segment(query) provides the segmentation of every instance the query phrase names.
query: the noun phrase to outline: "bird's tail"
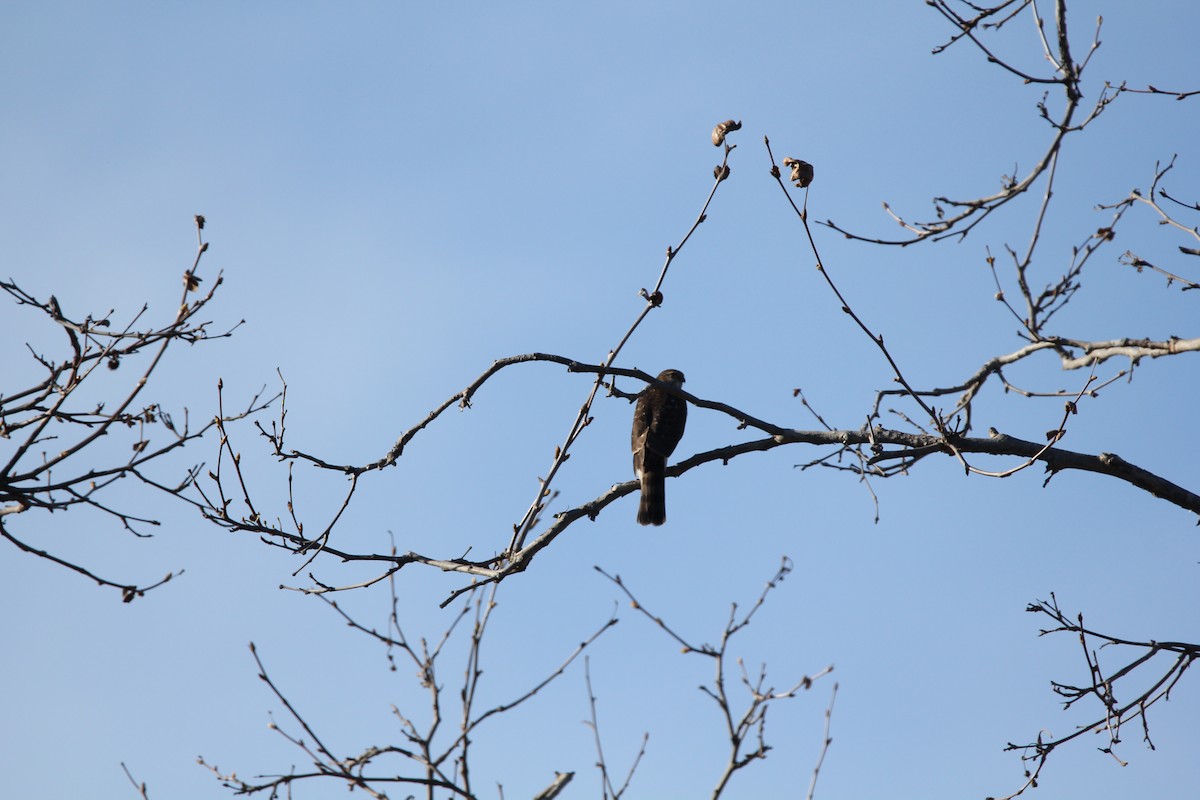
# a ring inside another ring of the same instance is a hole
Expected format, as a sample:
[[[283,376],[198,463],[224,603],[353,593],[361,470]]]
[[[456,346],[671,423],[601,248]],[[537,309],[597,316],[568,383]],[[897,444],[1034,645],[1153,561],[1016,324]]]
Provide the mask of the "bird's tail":
[[[640,525],[662,525],[666,520],[665,497],[665,476],[663,472],[643,470],[641,477],[641,496],[638,511],[637,520]]]

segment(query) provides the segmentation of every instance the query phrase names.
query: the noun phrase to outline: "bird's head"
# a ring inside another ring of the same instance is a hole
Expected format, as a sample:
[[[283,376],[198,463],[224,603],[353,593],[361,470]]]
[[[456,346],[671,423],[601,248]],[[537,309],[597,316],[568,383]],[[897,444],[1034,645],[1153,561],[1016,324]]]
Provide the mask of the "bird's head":
[[[660,373],[657,377],[658,380],[676,387],[681,387],[685,380],[684,374],[680,370],[674,369],[668,369]]]

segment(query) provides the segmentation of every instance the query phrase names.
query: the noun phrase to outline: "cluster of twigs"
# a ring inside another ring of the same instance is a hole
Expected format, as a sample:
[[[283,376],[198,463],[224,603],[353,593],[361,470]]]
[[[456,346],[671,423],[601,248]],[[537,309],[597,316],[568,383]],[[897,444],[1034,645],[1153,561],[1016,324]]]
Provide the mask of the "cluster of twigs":
[[[1158,215],[1159,224],[1172,227],[1200,246],[1200,227],[1195,224],[1189,226],[1177,218],[1179,214],[1187,212],[1200,212],[1200,202],[1186,203],[1171,195],[1160,185],[1163,179],[1174,167],[1176,158],[1172,158],[1166,166],[1156,163],[1155,174],[1148,191],[1144,193],[1135,189],[1125,199],[1114,205],[1102,207],[1116,209],[1118,213],[1134,205],[1146,205]],[[1169,286],[1178,283],[1183,292],[1200,288],[1200,283],[1154,264],[1131,251],[1126,251],[1121,258],[1121,262],[1141,272],[1149,270],[1165,277]],[[1169,343],[1175,353],[1181,348],[1194,350],[1200,347],[1198,339],[1186,340],[1171,339]],[[1186,256],[1200,256],[1200,247],[1177,245],[1178,252]],[[1160,347],[1147,353],[1151,358],[1163,354]]]
[[[319,731],[269,674],[254,644],[249,645],[260,675],[291,721],[269,726],[302,754],[307,767],[248,780],[202,759],[198,762],[236,794],[290,793],[296,784],[331,781],[364,791],[369,797],[384,798],[387,785],[398,785],[423,792],[429,798],[442,795],[470,800],[480,796],[470,766],[472,742],[484,724],[526,703],[565,674],[569,667],[620,620],[614,613],[539,680],[505,700],[483,709],[478,700],[483,677],[483,643],[498,605],[498,583],[476,589],[468,595],[436,641],[410,639],[401,623],[400,606],[394,577],[389,579],[391,610],[385,631],[364,625],[327,596],[319,598],[352,629],[383,646],[394,671],[399,660],[413,667],[429,704],[419,715],[392,707],[405,740],[401,744],[371,745],[345,754]],[[717,645],[690,644],[661,618],[650,613],[620,578],[595,567],[628,597],[632,607],[683,647],[683,652],[713,659],[716,671],[713,683],[699,687],[718,707],[730,746],[729,759],[719,770],[711,798],[722,798],[736,772],[765,757],[772,748],[766,741],[766,711],[772,703],[796,697],[834,669],[831,665],[780,690],[768,685],[765,664],[752,676],[741,658],[736,660],[747,699],[744,710],[738,711],[729,690],[730,642],[746,626],[793,567],[786,556],[753,605],[741,615],[735,602]],[[593,731],[602,798],[618,800],[630,786],[647,748],[649,733],[643,736],[640,748],[620,785],[614,784],[602,743],[596,700],[588,665],[584,672],[590,711],[589,728]],[[456,638],[466,638],[461,684],[453,692],[447,688],[442,667],[454,649],[449,646]],[[576,777],[574,771],[557,772],[534,800],[552,800]],[[811,800],[823,760],[830,744],[829,725],[834,697],[825,713],[825,735],[808,793]]]
[[[1060,747],[1087,734],[1103,736],[1105,741],[1098,749],[1125,767],[1125,763],[1114,750],[1121,741],[1122,726],[1128,722],[1139,721],[1142,741],[1153,750],[1147,713],[1149,708],[1163,700],[1169,700],[1170,694],[1188,669],[1200,656],[1200,644],[1176,641],[1131,640],[1085,628],[1082,612],[1072,619],[1059,605],[1052,592],[1049,601],[1038,601],[1026,607],[1028,612],[1048,616],[1055,626],[1041,630],[1040,635],[1069,633],[1077,636],[1088,674],[1086,683],[1078,686],[1055,681],[1051,684],[1053,691],[1063,699],[1064,710],[1090,698],[1100,705],[1099,716],[1062,736],[1055,736],[1042,729],[1033,742],[1021,745],[1009,743],[1007,750],[1020,752],[1022,760],[1028,765],[1023,783],[1018,790],[1002,798],[991,798],[987,800],[1010,800],[1037,786],[1037,782],[1050,754]],[[1114,669],[1103,669],[1099,654],[1109,648],[1119,652],[1134,652],[1124,664]],[[1152,672],[1151,665],[1158,665],[1161,671],[1152,673],[1147,686],[1131,689],[1132,699],[1118,700],[1117,687],[1127,688],[1137,677]]]
[[[749,699],[742,711],[736,711],[729,690],[729,648],[732,638],[747,627],[768,596],[793,569],[792,561],[785,556],[775,575],[767,582],[755,603],[741,615],[735,602],[717,645],[693,644],[659,616],[652,613],[636,597],[619,575],[612,575],[598,567],[594,568],[615,584],[628,598],[633,609],[641,613],[681,647],[683,653],[712,659],[716,671],[711,685],[700,685],[700,691],[715,703],[720,713],[724,737],[729,743],[729,753],[711,796],[715,800],[723,794],[736,773],[758,760],[765,759],[772,748],[766,741],[766,714],[772,703],[796,697],[800,692],[810,689],[816,680],[833,672],[832,664],[809,676],[805,675],[788,688],[780,690],[767,684],[766,664],[762,664],[756,674],[751,675],[742,658],[737,659],[739,680]],[[827,723],[824,741],[807,797],[812,799],[820,767],[831,740],[828,733],[828,722],[837,688],[835,683],[826,719]],[[594,714],[594,703],[589,686],[589,697],[592,701],[593,719],[605,788],[605,797],[619,798],[620,793],[611,790]],[[634,768],[641,756],[639,752]]]
[[[145,529],[161,523],[109,501],[107,491],[127,477],[182,499],[201,468],[192,466],[176,484],[166,484],[147,470],[152,463],[196,440],[215,427],[246,417],[266,406],[257,396],[240,412],[207,420],[194,428],[186,408],[178,422],[162,405],[144,400],[145,389],[172,344],[192,344],[230,336],[237,326],[216,335],[208,331],[211,323],[197,319],[223,281],[219,273],[208,292],[192,300],[200,285],[199,266],[208,246],[203,239],[203,217],[196,216],[198,246],[192,266],[183,273],[182,298],[172,320],[147,328],[142,321],[149,309],[145,306],[124,325],[113,325],[114,312],[78,317],[62,307],[54,294],[41,300],[10,281],[0,281],[0,288],[20,307],[28,307],[62,332],[65,353],[53,355],[26,346],[41,376],[26,387],[0,396],[0,536],[21,550],[70,569],[105,586],[117,588],[126,603],[182,573],[173,571],[157,582],[139,585],[104,577],[66,554],[43,549],[15,533],[16,526],[30,514],[86,507],[110,518],[135,537],[149,536]],[[103,374],[122,369],[135,372],[125,388],[109,395],[93,387],[103,382]],[[104,444],[125,440],[129,448],[104,457],[100,450]]]
[[[331,599],[320,598],[353,629],[383,646],[393,670],[398,656],[415,668],[419,683],[428,696],[428,708],[420,716],[392,707],[405,741],[401,744],[369,746],[345,756],[314,727],[269,675],[253,642],[250,646],[260,675],[292,720],[290,724],[271,723],[271,729],[301,751],[312,768],[278,775],[264,775],[250,782],[201,759],[200,763],[211,771],[224,785],[242,795],[269,792],[273,798],[297,782],[335,781],[379,799],[386,796],[381,786],[400,785],[422,790],[431,798],[442,792],[451,797],[474,798],[478,796],[470,766],[473,738],[485,723],[531,700],[544,688],[562,676],[571,664],[619,620],[613,615],[573,649],[560,664],[539,681],[505,701],[482,709],[478,700],[483,675],[483,642],[497,605],[495,585],[470,593],[436,642],[410,640],[402,625],[395,582],[391,579],[391,610],[386,631],[363,625]],[[450,643],[463,627],[469,627],[462,684],[457,692],[448,691],[440,670]],[[573,773],[558,773],[545,791],[557,791],[569,782]],[[544,791],[539,797],[554,797]]]

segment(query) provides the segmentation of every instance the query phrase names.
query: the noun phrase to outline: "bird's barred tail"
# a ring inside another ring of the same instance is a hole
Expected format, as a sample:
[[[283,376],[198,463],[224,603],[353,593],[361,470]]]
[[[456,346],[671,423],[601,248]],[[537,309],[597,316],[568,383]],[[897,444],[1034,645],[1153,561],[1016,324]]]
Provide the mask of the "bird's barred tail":
[[[640,525],[663,525],[666,519],[665,496],[665,476],[662,472],[652,471],[643,471],[641,478],[641,496],[638,511],[637,520]]]

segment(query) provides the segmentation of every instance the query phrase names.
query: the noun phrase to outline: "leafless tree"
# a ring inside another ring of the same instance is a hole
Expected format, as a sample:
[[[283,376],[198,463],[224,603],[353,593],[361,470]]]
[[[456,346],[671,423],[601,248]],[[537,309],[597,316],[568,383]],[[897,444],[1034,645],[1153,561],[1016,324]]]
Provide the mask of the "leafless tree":
[[[719,122],[711,135],[722,156],[694,222],[667,251],[661,268],[628,323],[615,326],[612,348],[600,363],[541,351],[502,357],[408,428],[376,460],[356,465],[290,446],[285,383],[276,421],[255,424],[263,447],[286,468],[276,478],[286,501],[265,500],[262,481],[243,466],[244,437],[237,423],[265,405],[256,398],[240,413],[219,412],[198,430],[176,425],[160,407],[138,399],[171,342],[208,340],[207,324],[192,321],[217,289],[190,303],[204,242],[184,280],[184,298],[174,322],[142,332],[133,330],[140,314],[118,333],[107,318],[71,320],[53,297],[41,302],[10,283],[0,284],[18,303],[38,310],[63,329],[71,352],[61,360],[33,353],[45,380],[0,400],[0,433],[17,443],[0,476],[0,534],[18,547],[123,591],[126,601],[161,583],[142,587],[112,581],[17,538],[4,525],[17,514],[85,505],[109,515],[136,536],[149,521],[102,503],[100,492],[124,475],[186,500],[222,529],[251,534],[293,556],[310,581],[292,588],[324,603],[351,627],[415,668],[430,703],[422,717],[395,709],[404,740],[365,748],[336,744],[312,724],[254,651],[259,674],[290,719],[274,727],[312,766],[250,780],[206,763],[219,779],[236,793],[289,794],[296,785],[335,782],[380,798],[391,784],[432,797],[476,797],[481,792],[471,770],[472,736],[482,725],[533,699],[617,622],[612,614],[538,681],[512,690],[509,700],[485,707],[477,700],[484,640],[504,581],[524,572],[566,529],[640,488],[635,480],[597,488],[594,497],[546,517],[556,484],[604,397],[633,401],[638,392],[619,388],[618,379],[671,391],[692,405],[729,417],[737,439],[682,459],[667,471],[673,477],[750,453],[788,446],[818,449],[805,465],[845,471],[870,489],[872,482],[912,472],[932,457],[950,457],[968,474],[1001,479],[1040,464],[1048,482],[1061,471],[1078,470],[1121,481],[1198,516],[1200,495],[1146,466],[1134,465],[1113,453],[1068,451],[1061,444],[1082,404],[1099,401],[1101,390],[1131,379],[1139,363],[1200,352],[1200,336],[1154,340],[1129,334],[1097,340],[1060,327],[1063,309],[1080,303],[1081,277],[1105,257],[1189,292],[1200,284],[1189,272],[1200,250],[1199,207],[1166,185],[1177,160],[1157,157],[1147,187],[1117,198],[1099,198],[1106,217],[1101,227],[1080,232],[1070,257],[1047,276],[1039,254],[1063,152],[1116,102],[1190,99],[1198,92],[1090,82],[1089,66],[1101,43],[1099,21],[1082,48],[1068,27],[1067,0],[1055,0],[1046,16],[1035,0],[1007,0],[988,6],[953,0],[928,0],[954,31],[936,52],[965,47],[1039,94],[1036,120],[1052,132],[1045,148],[1023,159],[1032,169],[1004,176],[999,190],[959,198],[937,195],[927,219],[883,207],[902,234],[891,239],[825,220],[815,230],[809,220],[810,191],[821,169],[793,155],[777,160],[768,137],[750,165],[735,164],[742,121]],[[787,234],[802,243],[798,266],[816,266],[839,309],[876,350],[889,385],[839,427],[814,410],[816,430],[765,419],[716,398],[699,397],[620,364],[620,356],[647,317],[662,307],[671,267],[707,219],[718,192],[735,171],[768,175],[795,218]],[[452,408],[468,409],[480,388],[499,373],[536,363],[558,364],[571,381],[587,376],[581,406],[556,444],[531,499],[522,503],[504,540],[474,542],[469,552],[360,551],[341,545],[334,533],[361,486],[404,457],[407,446]],[[1017,202],[1033,204],[1032,222],[1020,246],[1002,243],[985,258],[999,302],[1019,328],[1019,347],[981,355],[976,369],[926,385],[917,382],[871,320],[859,313],[839,282],[839,267],[821,255],[822,230],[886,251],[981,235],[995,212]],[[1028,607],[1054,623],[1042,632],[1073,634],[1081,645],[1088,679],[1053,683],[1068,708],[1094,701],[1101,710],[1070,736],[1008,745],[1026,760],[1026,778],[1009,799],[1034,786],[1051,753],[1086,732],[1103,732],[1113,758],[1123,724],[1140,719],[1144,741],[1151,742],[1147,711],[1175,687],[1200,651],[1200,644],[1119,636],[1084,627],[1082,614],[1070,617],[1054,598]],[[736,773],[767,755],[766,708],[811,686],[829,667],[774,689],[764,668],[738,676],[747,699],[740,707],[730,691],[728,642],[746,626],[789,568],[786,561],[748,612],[733,608],[717,645],[699,644],[647,610],[619,577],[603,572],[643,616],[692,656],[712,659],[716,677],[702,690],[720,711],[730,758],[715,777],[714,797],[720,797]],[[434,643],[406,635],[395,585],[410,564],[464,576],[440,603],[460,605],[454,620]],[[1050,430],[1004,433],[984,419],[976,401],[985,388],[998,385],[1013,398],[1048,398],[1059,405]],[[114,369],[143,351],[150,359],[135,385],[114,410],[77,404],[81,384],[103,364]],[[207,472],[196,466],[177,484],[166,484],[145,474],[146,463],[188,443],[214,426],[219,434],[215,462]],[[1136,214],[1151,214],[1175,243],[1179,264],[1130,250],[1109,256],[1119,227]],[[347,483],[339,502],[315,524],[298,511],[292,479],[297,468]],[[392,607],[387,631],[379,632],[340,608],[333,595],[389,585]],[[597,701],[588,674],[587,696],[598,755],[601,796],[618,798],[629,788],[645,745],[622,780],[613,777],[602,744]],[[450,724],[451,701],[441,681],[445,645],[455,636],[466,637],[467,663]],[[1079,381],[1070,389],[1025,386],[1014,374],[1048,356]],[[999,35],[1029,21],[1042,64],[1034,69],[1005,54]],[[132,454],[107,467],[90,466],[97,438],[123,428],[134,430]],[[371,577],[336,580],[325,576],[347,562],[376,565]],[[1102,666],[1097,646],[1137,653],[1115,670]],[[569,770],[550,777],[540,797],[553,798],[575,775]],[[64,438],[51,422],[77,434],[51,455],[42,452],[49,441]],[[1150,686],[1117,701],[1134,674]],[[158,424],[170,434],[165,443],[153,444],[146,429]],[[1001,468],[984,467],[980,457],[1007,459]]]
[[[741,121],[719,122],[711,136],[724,157],[713,170],[713,185],[693,224],[667,253],[655,283],[639,292],[643,301],[629,325],[619,328],[608,357],[599,364],[547,352],[502,357],[402,433],[379,459],[365,464],[342,463],[290,446],[285,435],[286,401],[273,425],[256,424],[274,457],[292,469],[301,467],[350,478],[340,506],[317,531],[306,531],[290,497],[285,514],[264,508],[252,479],[243,471],[234,431],[222,423],[217,467],[201,488],[206,517],[221,528],[252,533],[298,557],[312,583],[288,588],[320,597],[394,580],[403,568],[419,564],[468,578],[441,601],[443,607],[464,596],[479,604],[480,592],[528,569],[537,555],[579,519],[595,519],[613,502],[639,489],[635,480],[618,483],[546,519],[545,511],[576,442],[586,433],[600,395],[632,401],[638,392],[619,389],[617,379],[667,389],[694,406],[728,416],[735,428],[760,434],[684,458],[667,471],[674,478],[711,463],[725,463],[744,454],[797,445],[821,449],[805,466],[846,470],[865,484],[910,472],[931,457],[951,457],[969,474],[1002,479],[1040,463],[1048,482],[1061,471],[1077,470],[1124,482],[1191,513],[1200,515],[1200,495],[1145,466],[1135,465],[1110,452],[1077,452],[1060,445],[1082,403],[1097,401],[1101,390],[1130,379],[1140,362],[1200,352],[1200,337],[1154,340],[1127,334],[1099,341],[1059,328],[1060,312],[1080,296],[1081,275],[1105,256],[1188,291],[1199,285],[1186,264],[1158,264],[1131,251],[1109,256],[1117,229],[1129,215],[1151,212],[1174,237],[1183,263],[1200,254],[1200,234],[1193,221],[1200,207],[1180,200],[1165,187],[1175,160],[1155,165],[1148,188],[1099,206],[1109,215],[1101,226],[1081,233],[1068,261],[1048,277],[1040,272],[1049,258],[1035,259],[1053,200],[1061,153],[1113,105],[1129,94],[1186,100],[1198,92],[1089,82],[1088,67],[1100,46],[1100,20],[1082,49],[1068,28],[1067,0],[1054,0],[1047,16],[1034,0],[1009,0],[988,6],[950,0],[929,0],[928,4],[950,23],[953,34],[935,53],[954,47],[972,47],[988,62],[1041,95],[1035,104],[1038,120],[1052,131],[1045,149],[1022,159],[1034,167],[1004,177],[1000,190],[962,199],[935,196],[930,219],[914,220],[883,204],[903,234],[895,239],[863,233],[825,219],[824,228],[876,248],[922,246],[979,233],[995,211],[1014,203],[1032,202],[1036,209],[1023,246],[1001,244],[999,256],[989,248],[986,263],[996,287],[992,301],[1001,303],[1019,327],[1020,345],[1010,351],[987,354],[973,372],[924,387],[913,381],[880,332],[857,311],[837,283],[837,265],[821,258],[818,233],[809,223],[809,192],[818,168],[790,155],[779,164],[765,136],[766,168],[794,215],[799,237],[839,307],[876,349],[893,387],[879,392],[852,427],[835,427],[814,410],[815,431],[763,419],[737,407],[659,383],[649,374],[619,365],[619,355],[648,315],[661,308],[670,268],[706,219],[715,195],[732,175]],[[339,547],[333,532],[363,480],[398,462],[411,441],[453,408],[467,410],[480,387],[501,371],[541,362],[562,365],[567,375],[590,375],[584,399],[507,541],[477,542],[471,550],[482,555],[360,552]],[[1197,645],[1131,641],[1087,630],[1063,617],[1055,602],[1029,608],[1053,616],[1059,625],[1048,632],[1070,632],[1116,645],[1144,648],[1146,654],[1114,673],[1104,673],[1084,642],[1091,687],[1054,686],[1072,705],[1090,696],[1104,705],[1104,718],[1087,728],[1109,727],[1114,745],[1121,722],[1138,716],[1176,684],[1196,653]],[[694,647],[659,619],[650,617],[688,651],[715,659],[718,677],[706,693],[724,709],[732,752],[725,778],[766,753],[766,745],[753,737],[766,701],[781,697],[765,687],[765,675],[741,677],[754,700],[742,716],[734,714],[725,692],[725,643],[753,614],[731,616],[720,647]],[[997,384],[1014,398],[1057,398],[1060,410],[1048,432],[1005,433],[978,420],[976,401],[986,386]],[[1159,652],[1176,656],[1153,690],[1122,706],[1113,699],[1112,687]],[[1062,370],[1082,374],[1075,388],[1026,388],[1012,375],[1045,355],[1055,357]],[[1003,53],[999,33],[1029,22],[1044,64],[1027,68]],[[339,583],[317,577],[313,563],[375,562],[380,568],[372,578]],[[1035,764],[1015,796],[1034,784],[1050,752],[1078,735],[1017,747]],[[423,749],[403,754],[429,766],[426,779],[457,793],[468,791],[440,772],[422,737],[409,734]],[[605,768],[590,680],[589,693],[602,773],[602,797],[620,797],[629,782],[617,786]],[[327,773],[348,769],[326,752],[313,755]],[[1001,468],[982,466],[979,456],[1008,458]],[[487,619],[486,605],[475,605],[477,618]],[[423,665],[431,656],[407,651]],[[1118,360],[1127,366],[1103,371]]]

